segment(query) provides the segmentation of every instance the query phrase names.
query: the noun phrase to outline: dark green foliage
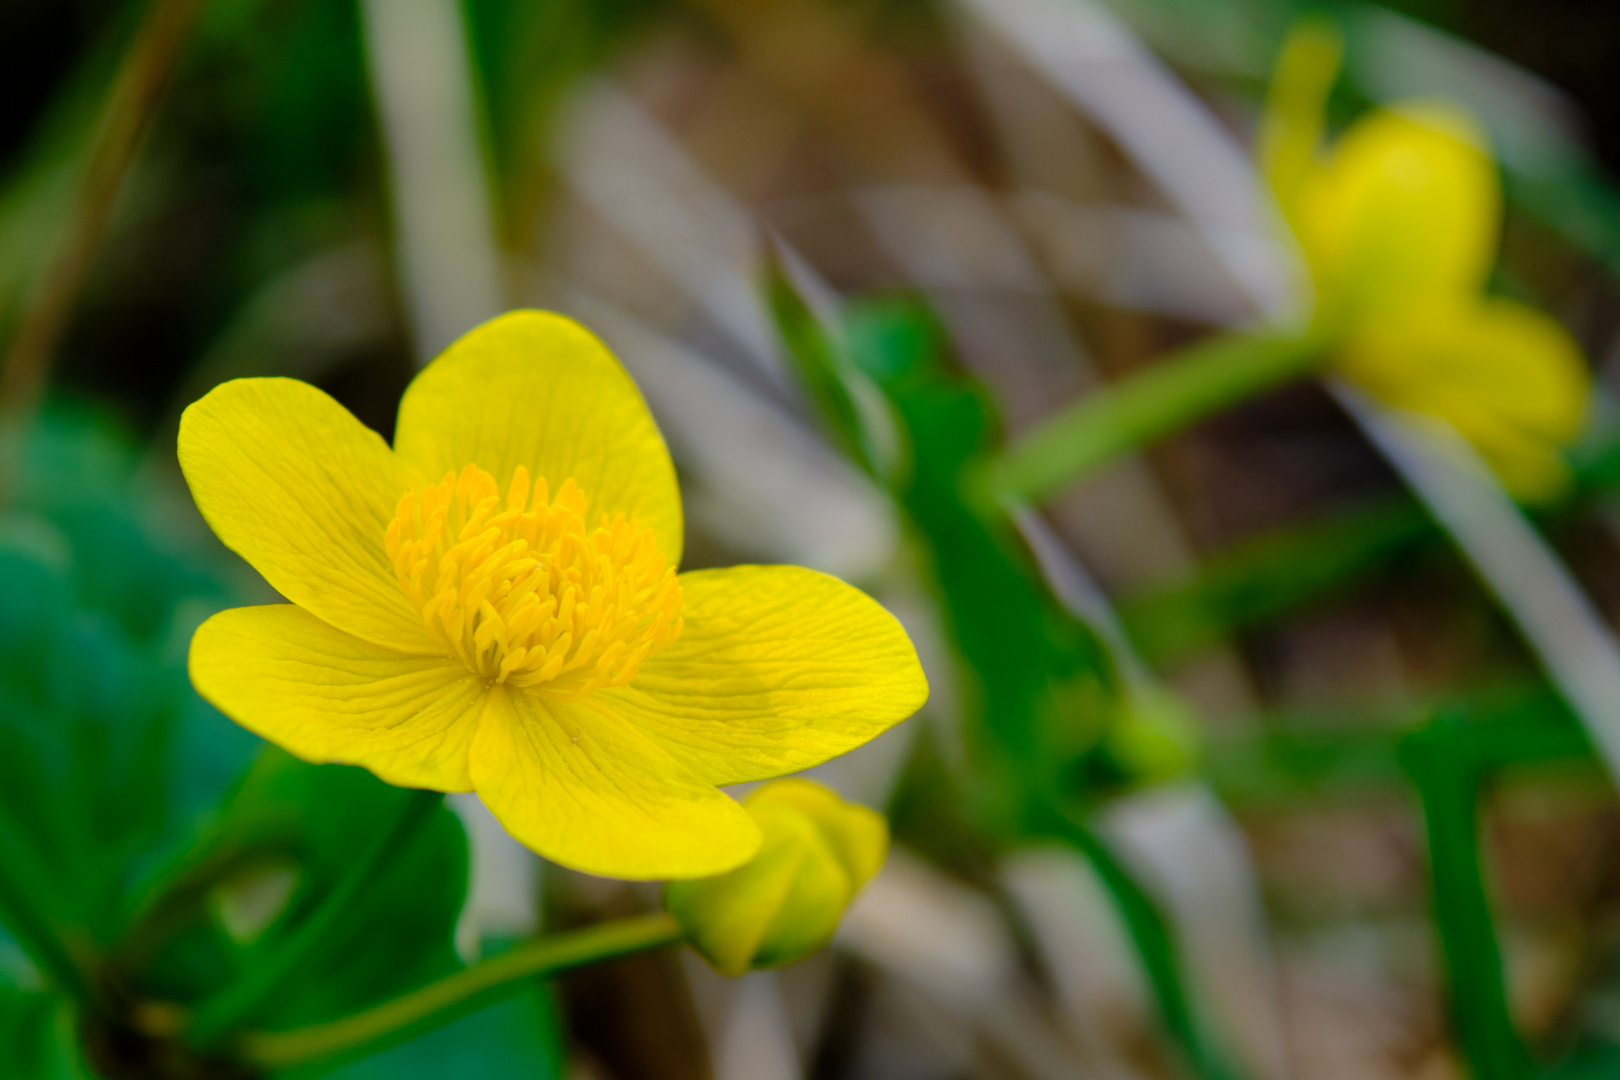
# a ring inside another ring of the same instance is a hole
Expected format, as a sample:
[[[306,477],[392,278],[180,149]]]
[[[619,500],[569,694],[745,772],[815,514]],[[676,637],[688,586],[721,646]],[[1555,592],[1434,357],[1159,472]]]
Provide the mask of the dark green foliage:
[[[0,987],[0,1075],[21,1080],[92,1080],[93,1075],[84,1060],[79,1046],[77,1020],[71,1005],[58,995]]]
[[[866,305],[851,312],[848,322],[849,346],[857,367],[876,382],[893,404],[908,445],[908,467],[897,481],[895,495],[923,543],[951,637],[964,662],[961,667],[977,767],[996,779],[980,791],[994,820],[1017,823],[1037,801],[1070,787],[1071,772],[1098,737],[1111,712],[1112,673],[1096,637],[1051,597],[1005,514],[972,506],[963,497],[963,480],[1000,435],[994,409],[982,387],[945,367],[931,317],[912,304],[897,302]]]
[[[1157,904],[1081,813],[1128,781],[1107,754],[1101,737],[1121,714],[1122,691],[1101,639],[1055,599],[1003,508],[974,501],[971,483],[1000,437],[998,414],[983,386],[948,365],[939,328],[927,309],[909,300],[857,304],[845,315],[845,345],[855,368],[880,388],[894,409],[905,447],[902,466],[890,472],[893,494],[915,532],[960,663],[957,668],[968,726],[967,816],[918,790],[918,784],[947,775],[949,792],[959,787],[929,741],[922,741],[896,798],[897,830],[927,832],[917,817],[943,810],[943,827],[957,854],[946,863],[967,874],[983,873],[991,844],[966,840],[973,830],[996,838],[1002,846],[1057,839],[1087,858],[1111,896],[1147,975],[1163,1024],[1187,1063],[1203,1080],[1224,1080],[1231,1074],[1209,1043],[1184,982],[1178,945]],[[843,408],[836,354],[829,336],[810,325],[803,302],[778,295],[773,304],[781,334],[830,429],[847,428],[855,412]],[[784,274],[775,275],[772,289],[790,289]]]
[[[135,998],[194,1006],[225,990],[278,953],[412,795],[353,767],[308,765],[262,744],[200,700],[188,684],[183,660],[191,628],[231,594],[211,555],[188,550],[148,528],[130,449],[111,429],[86,415],[56,414],[40,424],[28,446],[12,512],[0,518],[0,936],[0,1076],[71,1080],[92,1075],[78,1057],[81,1028],[107,1055],[197,1064],[185,1049],[135,1032],[123,1004]],[[335,1019],[462,968],[452,942],[467,886],[467,840],[456,816],[441,806],[358,897],[314,952],[245,1022],[268,1031]],[[536,986],[503,1003],[342,1070],[342,1077],[548,1077],[558,1075],[563,1054],[548,1001]],[[297,887],[243,941],[233,938],[218,915],[221,892],[267,868],[288,871]],[[66,994],[28,989],[41,981]]]

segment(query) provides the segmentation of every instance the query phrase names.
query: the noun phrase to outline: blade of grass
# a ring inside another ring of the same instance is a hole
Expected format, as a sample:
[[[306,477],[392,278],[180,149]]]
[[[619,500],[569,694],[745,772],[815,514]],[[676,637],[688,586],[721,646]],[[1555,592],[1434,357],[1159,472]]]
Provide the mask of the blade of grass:
[[[850,387],[849,366],[836,343],[790,279],[779,249],[773,245],[769,250],[765,268],[765,295],[785,354],[822,420],[822,425],[837,447],[869,476],[882,479],[882,464]]]
[[[486,175],[464,10],[456,0],[363,0],[361,4],[370,80],[384,135],[401,280],[419,363],[425,364],[453,341],[506,306],[490,202],[492,187]]]
[[[203,0],[152,0],[144,21],[131,44],[103,108],[73,212],[40,287],[22,317],[0,373],[0,422],[6,429],[0,451],[0,485],[8,485],[19,427],[26,423],[43,388],[59,340],[100,247],[118,193],[142,143]]]
[[[1510,727],[1492,732],[1488,746],[1479,746],[1480,726],[1454,714],[1440,719],[1402,740],[1400,756],[1419,794],[1427,827],[1435,919],[1448,972],[1449,1000],[1458,1037],[1477,1080],[1529,1080],[1538,1070],[1518,1032],[1509,1005],[1502,960],[1481,863],[1477,816],[1482,767],[1518,758],[1547,756],[1547,751],[1580,750],[1580,739],[1570,745],[1566,729],[1555,729],[1550,745],[1546,725],[1536,724],[1529,731]]]
[[[1502,488],[1472,446],[1441,422],[1387,410],[1340,383],[1333,390],[1457,545],[1513,622],[1553,683],[1585,725],[1613,777],[1620,777],[1620,643],[1561,561]]]
[[[1356,508],[1301,525],[1294,525],[1268,533],[1208,558],[1196,574],[1126,595],[1119,603],[1119,616],[1128,636],[1151,664],[1165,664],[1218,642],[1245,627],[1265,623],[1388,562],[1395,555],[1409,553],[1435,537],[1434,524],[1416,503],[1403,497]]]
[[[1156,903],[1106,841],[1075,815],[1051,807],[1043,814],[1037,830],[1076,849],[1090,863],[1112,898],[1143,966],[1162,1022],[1194,1071],[1205,1080],[1232,1080],[1233,1074],[1210,1045],[1193,1007],[1183,972],[1181,951],[1170,927]]]

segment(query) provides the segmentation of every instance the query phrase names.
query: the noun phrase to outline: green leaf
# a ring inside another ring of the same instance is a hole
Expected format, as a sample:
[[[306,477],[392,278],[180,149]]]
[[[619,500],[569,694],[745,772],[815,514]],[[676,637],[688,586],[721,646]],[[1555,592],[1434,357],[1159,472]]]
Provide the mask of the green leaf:
[[[810,398],[830,439],[858,466],[880,483],[891,470],[879,454],[878,443],[859,403],[857,380],[865,379],[847,357],[842,344],[823,326],[796,288],[779,254],[773,250],[766,268],[766,295],[780,340],[802,386]]]
[[[926,310],[904,301],[859,305],[848,315],[848,336],[854,360],[889,396],[911,445],[909,474],[896,478],[895,491],[926,551],[953,644],[959,653],[962,697],[975,739],[974,768],[980,774],[979,799],[993,828],[1025,838],[1052,837],[1072,845],[1091,862],[1120,912],[1152,988],[1164,1028],[1203,1080],[1225,1080],[1231,1075],[1207,1039],[1186,988],[1177,942],[1154,900],[1104,842],[1067,809],[1076,801],[1094,800],[1105,791],[1088,772],[1092,750],[1119,715],[1119,685],[1097,634],[1069,614],[1050,592],[1003,510],[968,502],[963,482],[981,467],[999,432],[998,417],[985,391],[972,380],[945,367],[938,331]]]
[[[0,844],[4,844],[7,888],[20,891],[23,907],[46,914],[18,938],[31,952],[54,951],[43,937],[68,937],[82,958],[107,947],[122,929],[131,892],[196,834],[206,814],[242,772],[257,741],[201,702],[191,689],[182,663],[185,622],[217,604],[222,591],[206,563],[168,548],[146,528],[128,481],[135,455],[110,429],[87,416],[49,413],[36,423],[25,448],[12,512],[0,520]],[[61,963],[43,959],[55,978],[64,976]]]
[[[215,994],[271,958],[342,880],[355,859],[395,822],[414,792],[389,786],[360,768],[305,763],[267,746],[223,812],[212,837],[173,869],[118,960],[144,993],[161,999],[196,1002]],[[283,990],[242,1018],[248,1026],[277,1031],[333,1019],[416,987],[461,967],[453,947],[454,928],[467,890],[466,834],[453,812],[440,806],[373,882],[368,883],[307,964],[293,972]],[[278,919],[250,942],[240,944],[213,914],[210,891],[267,864],[294,866],[298,885]]]
[[[206,766],[209,783],[192,776],[192,807],[220,795],[251,743],[195,698],[177,661],[157,659],[133,645],[106,614],[78,607],[68,569],[14,535],[10,542],[0,540],[0,815],[21,860],[38,868],[56,920],[82,927],[91,940],[105,944],[116,934],[126,894],[137,880],[193,832],[194,823],[177,814],[164,795],[178,765],[176,746],[185,743],[193,762]],[[42,523],[35,531],[41,538],[53,535]]]
[[[907,302],[864,304],[848,313],[848,334],[853,360],[889,396],[910,445],[910,471],[897,479],[895,493],[926,548],[949,633],[963,660],[964,698],[975,741],[988,756],[981,761],[989,774],[1004,773],[982,789],[992,818],[1011,824],[1027,811],[1028,800],[1063,782],[1062,772],[1096,741],[1112,711],[1111,670],[1097,637],[1053,599],[1005,514],[973,508],[963,498],[962,479],[984,456],[997,437],[999,422],[986,392],[972,380],[945,368],[935,327],[927,311]]]
[[[17,1080],[94,1080],[95,1074],[84,1060],[78,1037],[78,1022],[71,1001],[53,994],[0,988],[0,1075]]]

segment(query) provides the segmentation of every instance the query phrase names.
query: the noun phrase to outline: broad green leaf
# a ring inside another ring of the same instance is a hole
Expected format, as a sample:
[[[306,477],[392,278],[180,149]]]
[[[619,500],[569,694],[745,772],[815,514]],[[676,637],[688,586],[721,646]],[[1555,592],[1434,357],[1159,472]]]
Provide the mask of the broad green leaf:
[[[412,793],[385,784],[360,768],[305,763],[267,746],[221,815],[212,838],[188,854],[145,915],[120,961],[144,992],[162,999],[196,1002],[218,992],[274,954],[344,876],[360,852],[391,825]],[[370,882],[308,963],[291,974],[284,989],[243,1020],[252,1027],[277,1030],[329,1020],[392,997],[459,968],[452,935],[466,892],[466,837],[456,816],[440,807],[375,882]],[[297,885],[275,922],[241,943],[215,914],[211,891],[264,867],[290,868]]]
[[[220,795],[251,742],[229,732],[227,722],[196,700],[178,661],[159,658],[128,640],[109,614],[77,606],[69,566],[55,564],[38,546],[19,542],[14,532],[11,542],[0,541],[0,814],[25,863],[39,868],[57,920],[81,927],[92,940],[107,943],[116,932],[125,897],[133,884],[194,831],[195,822],[178,815],[165,794],[180,764],[176,750],[183,742],[206,775],[192,775],[190,811]],[[49,527],[37,522],[39,537],[53,535]]]
[[[84,1059],[78,1036],[78,1023],[71,1002],[50,993],[0,989],[0,1075],[12,1080],[95,1080],[96,1075]]]
[[[1028,800],[1065,782],[1061,773],[1097,742],[1111,710],[1111,673],[1097,638],[1055,602],[1004,513],[972,507],[963,498],[963,479],[995,442],[999,423],[986,392],[969,378],[946,369],[934,325],[926,312],[906,303],[879,303],[856,308],[849,315],[848,332],[854,362],[879,385],[893,404],[910,445],[910,472],[897,480],[895,492],[924,545],[952,640],[963,660],[964,694],[976,744],[999,757],[982,761],[996,779],[985,790],[996,814],[1012,822],[1025,812]]]
[[[34,896],[34,903],[80,949],[104,949],[119,932],[133,890],[198,832],[202,819],[240,774],[257,742],[201,702],[191,689],[182,663],[185,622],[217,604],[223,591],[204,560],[173,550],[148,529],[127,480],[135,455],[111,430],[88,417],[49,413],[37,423],[25,447],[12,510],[0,522],[0,840],[7,848],[6,880]],[[31,949],[39,946],[38,934],[25,932],[18,940]]]

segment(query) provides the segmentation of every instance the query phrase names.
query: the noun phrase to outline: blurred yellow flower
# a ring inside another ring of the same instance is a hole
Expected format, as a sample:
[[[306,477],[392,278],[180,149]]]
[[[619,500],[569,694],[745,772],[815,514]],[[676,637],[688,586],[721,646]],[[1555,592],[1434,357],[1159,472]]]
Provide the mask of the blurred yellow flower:
[[[1528,306],[1484,294],[1498,244],[1503,197],[1483,133],[1468,115],[1449,105],[1411,103],[1372,111],[1352,124],[1324,159],[1318,153],[1327,95],[1338,70],[1338,38],[1321,25],[1308,24],[1292,34],[1279,63],[1262,135],[1262,161],[1268,181],[1303,252],[1315,290],[1314,329],[1335,345],[1335,361],[1341,373],[1391,405],[1443,418],[1471,441],[1513,494],[1532,501],[1555,495],[1569,482],[1561,448],[1578,434],[1586,411],[1589,374],[1578,345],[1556,321]]]
[[[721,974],[738,976],[753,968],[778,966],[796,961],[823,947],[831,938],[851,900],[884,863],[888,844],[887,824],[880,814],[843,800],[827,789],[804,780],[788,779],[760,787],[743,804],[764,834],[763,846],[753,860],[721,876],[695,881],[673,882],[664,888],[664,905],[685,930],[688,942]]]
[[[403,396],[393,449],[319,389],[291,379],[243,379],[221,385],[185,412],[178,456],[199,509],[218,535],[292,603],[227,610],[204,623],[191,642],[190,673],[199,692],[240,724],[307,760],[357,763],[398,786],[476,792],[513,835],[546,857],[591,873],[645,879],[708,876],[744,863],[761,844],[755,820],[716,786],[768,778],[808,767],[860,745],[917,710],[928,692],[914,650],[900,625],[874,601],[839,580],[802,568],[751,566],[676,574],[684,527],[673,465],[636,386],[601,342],[577,324],[556,314],[516,311],[472,331],[421,372]]]

